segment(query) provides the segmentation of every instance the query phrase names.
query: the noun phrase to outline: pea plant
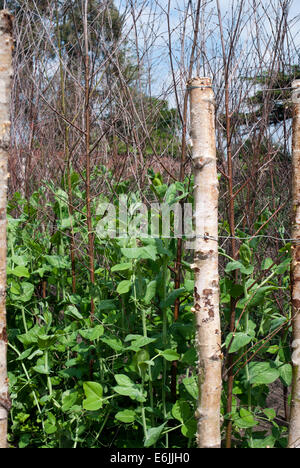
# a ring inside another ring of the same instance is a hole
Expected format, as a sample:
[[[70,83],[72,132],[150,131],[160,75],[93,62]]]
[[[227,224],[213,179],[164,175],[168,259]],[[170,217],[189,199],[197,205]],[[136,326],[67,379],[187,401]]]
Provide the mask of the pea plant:
[[[229,275],[221,280],[221,302],[223,306],[225,324],[229,322],[230,304],[233,297],[235,301],[236,311],[235,333],[228,333],[223,344],[225,356],[234,355],[234,380],[232,413],[224,415],[224,420],[233,420],[234,436],[239,446],[250,448],[286,447],[287,441],[286,434],[287,430],[288,408],[287,396],[288,388],[292,382],[292,370],[289,340],[289,334],[291,327],[291,314],[289,304],[290,264],[290,245],[286,244],[279,252],[279,261],[275,262],[270,257],[260,258],[255,255],[259,250],[259,239],[254,239],[249,242],[243,242],[240,248],[238,261],[229,258],[224,251],[219,252],[229,260],[225,268],[225,275],[237,270],[239,280],[237,284]],[[282,390],[286,405],[284,418],[279,416],[273,407],[269,407],[268,399],[271,383]],[[246,238],[246,233],[239,231],[240,238]],[[226,408],[225,397],[224,393],[224,408]],[[227,369],[224,374],[226,379]]]
[[[44,188],[32,195],[28,203],[16,194],[10,205],[10,211],[19,213],[17,217],[10,215],[8,230],[8,295],[7,302],[9,322],[9,374],[12,402],[10,443],[23,447],[92,447],[116,445],[122,447],[138,446],[149,447],[158,444],[167,447],[193,445],[196,430],[193,414],[198,391],[194,373],[195,357],[193,346],[193,315],[191,311],[193,285],[192,274],[187,262],[184,269],[184,283],[180,289],[175,289],[170,267],[175,260],[176,246],[174,239],[133,238],[121,239],[95,239],[96,282],[91,286],[85,265],[87,261],[84,250],[87,240],[83,213],[77,211],[71,220],[68,211],[67,194],[61,189],[50,185],[53,201],[48,202]],[[71,264],[68,244],[71,224],[79,251],[76,267],[77,290],[72,292]],[[176,402],[170,399],[169,384],[171,362],[178,362],[178,398]],[[173,323],[172,308],[177,297],[181,300],[181,319]],[[73,173],[73,189],[79,200],[81,195],[77,176]],[[45,203],[46,217],[41,220],[38,214],[41,203]],[[91,296],[95,305],[95,315],[90,315]],[[170,197],[178,187],[165,187]],[[138,203],[138,196],[133,193],[131,203]]]
[[[12,404],[9,439],[10,446],[63,448],[90,447],[154,447],[174,448],[195,446],[196,421],[194,415],[198,396],[197,363],[194,341],[193,291],[192,254],[188,253],[182,260],[182,287],[175,289],[174,266],[176,259],[176,239],[133,236],[125,238],[95,237],[95,284],[90,283],[86,248],[88,236],[84,209],[75,209],[70,217],[68,205],[68,196],[63,187],[48,183],[25,201],[18,193],[10,200],[8,223],[7,305],[9,332],[8,364]],[[233,421],[235,445],[242,447],[286,447],[286,424],[281,424],[275,410],[267,405],[270,385],[276,382],[286,389],[291,383],[291,359],[289,351],[290,311],[284,298],[289,288],[290,245],[286,244],[280,251],[280,262],[258,257],[259,240],[241,241],[239,261],[233,259],[221,248],[220,259],[224,267],[220,285],[223,335],[223,434],[228,420]],[[192,200],[188,182],[166,185],[159,174],[150,173],[149,193],[171,205],[181,199]],[[226,415],[227,379],[227,359],[231,353],[234,357],[233,411]],[[76,291],[73,286],[70,253],[71,231],[76,242]],[[72,172],[73,199],[79,202],[84,198],[79,176]],[[228,333],[231,298],[236,301],[236,324],[234,333]],[[177,371],[176,398],[170,393],[171,375],[175,361]],[[112,185],[112,194],[128,194],[127,182]],[[129,198],[130,206],[138,207],[141,199],[138,193],[130,193]],[[173,310],[176,299],[180,301],[179,319],[174,321]],[[92,208],[95,221],[101,219],[95,202]],[[95,314],[90,314],[91,298],[94,302]],[[247,234],[241,231],[237,234],[243,239]],[[232,276],[238,270],[238,283]],[[102,202],[112,200],[103,196]],[[134,216],[135,208],[128,215]]]

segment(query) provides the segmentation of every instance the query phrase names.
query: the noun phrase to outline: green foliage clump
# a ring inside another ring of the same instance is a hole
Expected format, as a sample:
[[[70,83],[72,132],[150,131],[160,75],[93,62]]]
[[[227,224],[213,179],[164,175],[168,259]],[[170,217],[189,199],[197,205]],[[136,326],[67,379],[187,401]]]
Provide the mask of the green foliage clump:
[[[88,267],[86,215],[84,209],[75,209],[85,195],[79,176],[73,172],[71,178],[74,205],[73,216],[69,214],[68,196],[62,187],[49,183],[24,201],[17,193],[10,202],[8,219],[7,308],[9,332],[8,364],[12,405],[9,440],[11,446],[23,448],[112,447],[194,447],[196,428],[195,412],[198,396],[196,351],[194,346],[193,275],[190,266],[192,253],[182,259],[182,286],[175,290],[173,273],[177,252],[175,239],[142,237],[114,238],[95,238],[95,284],[91,284]],[[220,259],[225,264],[219,288],[222,319],[224,366],[230,356],[234,354],[234,375],[233,406],[231,414],[226,414],[227,381],[224,367],[224,389],[222,402],[223,434],[228,420],[233,420],[234,441],[237,447],[281,447],[286,445],[286,424],[280,424],[275,409],[268,406],[268,396],[274,381],[286,388],[291,384],[291,358],[289,349],[290,313],[287,300],[278,305],[278,292],[288,295],[289,280],[290,245],[286,243],[279,253],[279,261],[257,256],[261,239],[241,240],[239,260],[231,259],[225,250],[220,249]],[[151,172],[149,193],[171,205],[179,200],[192,200],[188,182],[165,185],[161,175]],[[76,291],[73,287],[70,256],[70,237],[72,232],[75,238],[76,262],[75,267]],[[236,305],[236,328],[234,334],[228,333],[232,298]],[[177,365],[176,402],[171,391],[171,371],[174,361]],[[112,194],[128,193],[128,185],[111,181]],[[174,323],[173,310],[176,299],[180,301],[179,319]],[[141,200],[138,194],[131,193],[129,199],[136,207]],[[100,218],[94,201],[93,218],[95,225]],[[92,297],[95,305],[95,315],[90,314]],[[237,231],[238,237],[247,238],[247,232]],[[103,169],[99,168],[93,176],[97,178]]]

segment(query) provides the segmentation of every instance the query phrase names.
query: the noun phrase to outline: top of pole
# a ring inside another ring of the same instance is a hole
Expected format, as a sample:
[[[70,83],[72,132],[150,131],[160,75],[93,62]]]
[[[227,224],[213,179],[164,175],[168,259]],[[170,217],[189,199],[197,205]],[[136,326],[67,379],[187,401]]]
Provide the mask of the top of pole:
[[[0,11],[0,28],[4,33],[11,34],[13,29],[13,15],[7,10],[5,9]]]
[[[300,101],[300,95],[299,91],[300,87],[300,79],[299,79],[292,81],[292,101],[293,103],[298,105],[299,107]]]
[[[187,90],[198,89],[212,88],[212,79],[207,77],[197,77],[190,79],[187,83]]]
[[[300,88],[300,79],[297,79],[293,81],[292,84],[292,88],[295,89]]]

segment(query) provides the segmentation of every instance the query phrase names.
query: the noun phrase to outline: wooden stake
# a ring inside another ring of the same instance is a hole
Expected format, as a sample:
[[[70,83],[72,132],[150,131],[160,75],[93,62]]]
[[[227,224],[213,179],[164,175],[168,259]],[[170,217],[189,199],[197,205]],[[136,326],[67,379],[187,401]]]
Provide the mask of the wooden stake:
[[[8,11],[2,10],[0,13],[0,448],[7,448],[7,423],[9,410],[11,405],[8,390],[7,365],[7,339],[6,316],[6,222],[7,185],[9,176],[7,167],[10,141],[10,101],[11,89],[12,67],[12,50],[13,46],[12,33],[12,17]]]
[[[300,80],[295,80],[292,85],[294,89],[292,94],[293,108],[293,129],[292,152],[292,168],[293,172],[292,193],[292,239],[299,239],[299,243],[295,243],[292,247],[292,267],[291,271],[292,293],[292,316],[293,338],[293,345],[295,348],[293,355],[293,378],[290,421],[289,436],[289,448],[300,448],[300,361],[300,354],[299,350],[300,346]]]
[[[221,443],[220,428],[220,405],[222,381],[221,376],[221,365],[222,361],[219,307],[218,243],[217,241],[205,237],[218,238],[218,184],[216,162],[215,120],[215,104],[211,81],[209,78],[196,78],[189,81],[191,109],[191,124],[193,147],[195,212],[195,231],[196,235],[195,248],[195,258],[193,268],[195,275],[195,282],[194,297],[195,301],[194,310],[196,318],[196,342],[198,357],[199,387],[199,398],[196,416],[198,421],[197,442],[199,448],[220,448]]]

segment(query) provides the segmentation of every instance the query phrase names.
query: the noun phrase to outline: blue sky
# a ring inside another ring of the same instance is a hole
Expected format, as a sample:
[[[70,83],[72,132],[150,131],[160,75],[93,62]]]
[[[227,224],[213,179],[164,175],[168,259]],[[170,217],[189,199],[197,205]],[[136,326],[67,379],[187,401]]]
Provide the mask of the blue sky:
[[[157,96],[166,95],[171,105],[175,101],[171,88],[168,92],[172,79],[169,56],[169,43],[167,19],[166,13],[168,6],[168,0],[132,0],[135,15],[138,16],[137,26],[138,46],[140,55],[143,59],[145,69],[151,68],[151,87],[148,91]],[[182,53],[181,42],[183,24],[182,19],[187,0],[171,0],[170,19],[170,24],[172,44],[172,53],[176,78],[179,83],[179,90],[185,86],[184,68],[186,68],[189,56],[194,28],[191,19],[186,22],[184,54]],[[208,57],[214,59],[214,66],[218,67],[218,59],[221,64],[221,48],[216,4],[216,0],[202,0],[206,3],[205,12],[205,19],[202,19],[199,36],[199,44],[203,44]],[[295,51],[300,44],[299,33],[300,4],[299,0],[294,0],[290,6],[289,14],[291,33],[294,43]],[[241,60],[245,60],[246,55],[253,45],[253,24],[245,22],[240,41],[241,55]],[[238,5],[240,0],[219,0],[223,18],[225,36],[231,15],[232,5]],[[266,12],[261,11],[261,26],[264,30],[268,34],[275,25],[271,19],[276,17],[276,11],[270,7]],[[126,17],[125,31],[132,27],[133,20],[129,8]],[[116,4],[122,13],[129,3],[127,0],[116,0]],[[130,35],[130,51],[135,49],[135,39],[133,31]],[[240,65],[237,63],[237,75]],[[268,51],[265,56],[267,64]],[[205,68],[204,73],[210,75]],[[250,0],[245,0],[246,6]],[[274,4],[280,0],[273,0]],[[262,4],[267,5],[269,0]],[[195,69],[194,75],[199,71]],[[222,78],[220,73],[220,83]],[[199,73],[203,74],[201,69]]]

